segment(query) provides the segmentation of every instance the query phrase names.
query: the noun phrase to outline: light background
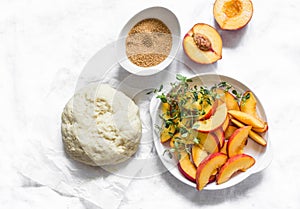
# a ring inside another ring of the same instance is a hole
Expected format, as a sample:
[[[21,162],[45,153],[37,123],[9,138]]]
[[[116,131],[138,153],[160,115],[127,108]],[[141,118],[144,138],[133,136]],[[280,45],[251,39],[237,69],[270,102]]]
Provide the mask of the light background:
[[[156,5],[167,7],[176,14],[180,22],[183,36],[195,23],[202,22],[215,26],[212,12],[213,0],[205,1],[142,1],[138,0],[122,1],[70,0],[0,0],[0,145],[0,208],[97,208],[76,197],[61,195],[46,186],[35,184],[22,176],[19,171],[19,165],[26,163],[22,161],[21,154],[23,146],[31,136],[33,130],[28,130],[28,124],[36,118],[36,110],[40,110],[44,100],[50,95],[59,92],[57,103],[61,110],[74,91],[77,79],[88,60],[99,50],[116,39],[123,25],[135,14],[145,8]],[[264,171],[249,178],[240,184],[224,191],[211,191],[198,193],[180,182],[168,173],[156,177],[133,181],[126,190],[124,198],[119,206],[120,209],[145,208],[238,208],[271,208],[276,209],[287,208],[296,209],[300,208],[299,178],[300,174],[299,134],[300,120],[299,86],[300,80],[300,30],[298,29],[300,20],[300,2],[292,0],[282,1],[276,0],[254,1],[254,15],[248,26],[240,31],[230,32],[220,31],[224,42],[223,59],[211,66],[198,66],[199,73],[208,72],[212,69],[218,73],[233,77],[249,86],[260,99],[265,108],[270,127],[269,132],[274,154],[272,164]],[[43,116],[47,121],[47,108]]]

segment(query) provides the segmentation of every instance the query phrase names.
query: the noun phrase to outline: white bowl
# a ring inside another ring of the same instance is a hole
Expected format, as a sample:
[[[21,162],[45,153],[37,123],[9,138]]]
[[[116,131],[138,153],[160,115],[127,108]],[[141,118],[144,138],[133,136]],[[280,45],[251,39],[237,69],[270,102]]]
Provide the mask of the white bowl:
[[[180,42],[180,25],[178,20],[174,13],[167,9],[162,7],[152,7],[141,11],[132,17],[126,24],[121,31],[118,39],[116,43],[116,47],[117,53],[116,51],[118,61],[123,68],[129,72],[134,74],[143,76],[152,75],[157,73],[165,69],[173,60],[176,55]],[[172,47],[168,56],[164,61],[159,64],[155,66],[149,67],[140,67],[132,63],[128,58],[126,54],[126,38],[130,30],[139,22],[143,20],[149,18],[155,18],[160,20],[168,27],[171,32],[172,36]]]

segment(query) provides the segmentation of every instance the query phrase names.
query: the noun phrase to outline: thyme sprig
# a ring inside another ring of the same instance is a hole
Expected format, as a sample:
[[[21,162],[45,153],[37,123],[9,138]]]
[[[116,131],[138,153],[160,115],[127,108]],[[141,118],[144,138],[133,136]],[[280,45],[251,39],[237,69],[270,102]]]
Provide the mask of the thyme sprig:
[[[225,81],[221,81],[220,83],[214,85],[210,88],[203,86],[191,85],[192,80],[178,73],[176,77],[177,82],[170,83],[172,90],[167,94],[163,93],[163,84],[158,89],[154,89],[146,94],[155,93],[157,98],[160,99],[162,103],[167,103],[170,109],[161,115],[160,116],[164,123],[164,128],[169,128],[172,125],[175,129],[174,133],[168,133],[174,142],[174,147],[165,150],[163,154],[168,154],[171,159],[175,152],[177,156],[180,160],[180,153],[184,151],[190,154],[192,145],[201,143],[201,138],[191,136],[191,130],[199,128],[199,123],[194,123],[195,118],[206,114],[204,106],[208,105],[212,105],[216,100],[221,98],[222,96],[217,89],[221,89],[225,92],[231,92],[237,101],[243,103],[250,98],[250,94],[243,95],[242,93],[237,91],[231,84]],[[200,105],[200,109],[192,109],[194,108],[187,109],[187,104],[191,108],[193,103]],[[184,118],[187,123],[183,124]],[[175,136],[178,133],[180,137]],[[159,128],[161,132],[163,128]],[[191,120],[187,119],[191,117]]]

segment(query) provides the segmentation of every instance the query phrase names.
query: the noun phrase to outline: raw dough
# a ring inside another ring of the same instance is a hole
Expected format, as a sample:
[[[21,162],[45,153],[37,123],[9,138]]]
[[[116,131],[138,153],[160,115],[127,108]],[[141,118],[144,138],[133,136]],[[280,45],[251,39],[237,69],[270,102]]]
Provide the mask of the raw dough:
[[[140,141],[142,128],[139,113],[139,109],[133,101],[123,93],[114,89],[107,84],[90,84],[77,92],[66,105],[62,114],[62,137],[66,151],[73,159],[89,165],[96,166],[116,164],[125,161],[135,153],[138,147]]]

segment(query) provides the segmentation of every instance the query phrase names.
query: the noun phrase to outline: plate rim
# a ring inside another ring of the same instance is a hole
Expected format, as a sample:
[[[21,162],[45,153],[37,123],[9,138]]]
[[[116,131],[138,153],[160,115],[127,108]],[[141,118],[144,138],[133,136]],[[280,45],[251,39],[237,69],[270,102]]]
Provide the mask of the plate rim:
[[[215,187],[208,185],[202,190],[218,190],[225,189],[231,187],[240,183],[252,175],[262,171],[270,165],[273,156],[271,148],[271,143],[269,138],[269,134],[268,132],[263,136],[267,142],[267,146],[260,149],[264,149],[264,153],[262,154],[262,158],[260,162],[260,166],[251,168],[246,172],[244,172],[242,177],[240,177],[238,181],[227,182],[223,184],[218,185],[214,184]],[[161,147],[165,147],[158,139],[155,127],[153,127],[152,133],[153,137],[154,144],[158,155],[162,163],[173,176],[183,183],[195,188],[196,184],[188,180],[178,171],[177,166],[173,166],[171,169],[167,167],[170,166],[162,156],[162,152],[160,151]],[[247,86],[243,83],[236,79],[225,75],[220,74],[208,73],[199,74],[189,77],[190,79],[200,78],[200,80],[206,77],[217,77],[221,78],[220,81],[232,81],[238,84],[243,87],[243,91],[249,90],[253,93],[256,98],[258,106],[260,106],[259,114],[267,121],[267,117],[264,109],[262,104],[259,99],[253,91]],[[157,113],[160,109],[161,101],[154,96],[151,99],[149,109],[150,107],[150,114],[153,126],[154,126],[156,121]],[[235,88],[237,86],[233,85]]]

